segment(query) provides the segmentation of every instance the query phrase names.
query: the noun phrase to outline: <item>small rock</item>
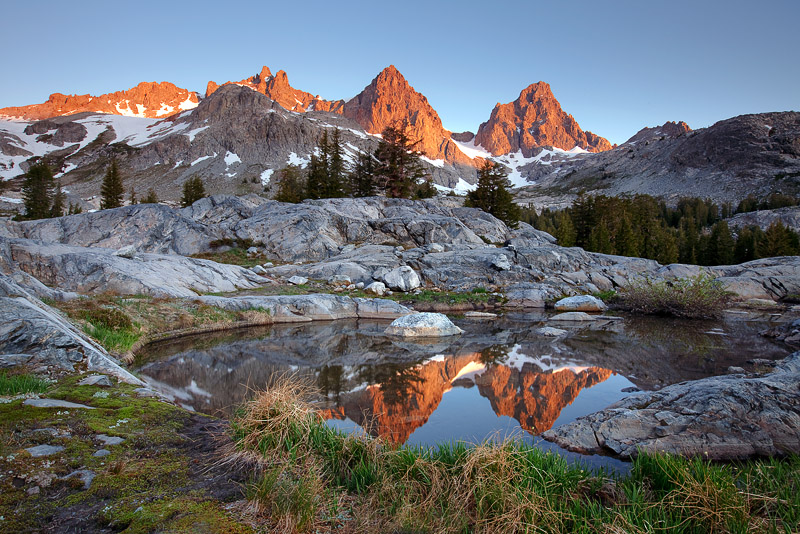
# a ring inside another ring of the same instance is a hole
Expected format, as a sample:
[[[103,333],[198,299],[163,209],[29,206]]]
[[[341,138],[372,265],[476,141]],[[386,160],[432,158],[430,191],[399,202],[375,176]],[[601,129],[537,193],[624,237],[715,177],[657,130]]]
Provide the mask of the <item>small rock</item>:
[[[729,366],[727,370],[729,374],[744,374],[745,370],[741,367],[737,366]]]
[[[365,285],[363,282],[359,282],[355,284],[355,288],[360,290],[363,289],[364,289]]]
[[[550,327],[543,327],[538,329],[537,329],[536,333],[540,335],[551,337],[558,337],[564,335],[568,333],[568,331],[562,329]]]
[[[287,280],[289,284],[298,285],[302,285],[307,284],[309,280],[306,278],[301,276],[295,275],[293,276]]]
[[[64,446],[38,445],[39,446],[30,447],[25,449],[31,456],[36,457],[40,457],[47,456],[58,453],[64,450]]]
[[[351,291],[357,288],[356,284],[351,284],[347,286],[346,289]]]
[[[39,494],[41,490],[39,486],[34,486],[25,491],[30,496]]]
[[[89,489],[92,482],[96,475],[91,471],[84,469],[80,469],[82,470],[77,470],[64,477],[59,478],[62,480],[73,478],[78,478],[82,481],[84,485],[84,489]]]
[[[91,375],[81,380],[78,384],[80,386],[91,386],[108,387],[112,387],[113,384],[107,375]]]
[[[549,318],[549,321],[560,322],[583,322],[594,321],[596,318],[584,312],[566,312],[564,313],[558,314]]]
[[[437,243],[432,243],[428,245],[424,248],[430,253],[439,253],[444,252],[444,248],[441,244]]]
[[[274,267],[274,263],[272,262],[267,262],[263,264],[262,263],[262,267],[266,268],[270,268]]]
[[[93,457],[97,457],[100,458],[105,457],[111,454],[111,451],[108,450],[104,448],[93,453]]]
[[[639,392],[642,390],[637,387],[633,386],[632,386],[621,389],[620,391],[624,393],[630,393]]]
[[[137,397],[144,398],[154,398],[159,397],[158,393],[151,389],[147,388],[137,388],[133,391],[135,392]]]
[[[266,275],[267,271],[264,267],[260,265],[255,265],[251,270],[255,273],[261,275]]]
[[[555,303],[555,308],[557,311],[572,312],[598,312],[605,311],[607,308],[606,304],[601,300],[589,295],[579,295],[581,296],[576,296],[564,298]]]
[[[355,250],[356,246],[353,244],[347,244],[340,249],[340,254],[347,254]]]
[[[103,434],[99,434],[94,437],[102,442],[107,446],[117,445],[125,441],[124,438],[119,437],[115,436],[110,436]]]
[[[419,313],[404,316],[394,320],[385,331],[385,334],[406,337],[439,337],[455,335],[463,333],[463,330],[453,324],[444,314],[438,313]]]
[[[259,250],[257,247],[253,246],[251,247],[249,247],[246,252],[247,252],[248,256],[254,256],[259,254]]]
[[[135,245],[128,245],[117,250],[114,254],[116,256],[128,259],[134,259],[137,252]]]
[[[28,399],[23,402],[24,405],[45,408],[64,408],[87,409],[96,409],[92,407],[84,405],[61,400],[49,399]]]

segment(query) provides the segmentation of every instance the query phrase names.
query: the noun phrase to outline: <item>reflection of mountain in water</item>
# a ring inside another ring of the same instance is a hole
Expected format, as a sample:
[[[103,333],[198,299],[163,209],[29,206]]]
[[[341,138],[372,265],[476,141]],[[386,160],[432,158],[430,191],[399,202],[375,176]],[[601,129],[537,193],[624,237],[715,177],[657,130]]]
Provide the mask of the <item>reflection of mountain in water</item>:
[[[183,339],[176,343],[150,345],[140,371],[150,383],[185,406],[208,413],[227,411],[244,401],[250,388],[267,388],[275,374],[296,373],[319,385],[323,397],[322,406],[329,418],[348,419],[367,428],[371,433],[401,442],[427,422],[449,390],[455,387],[474,387],[498,415],[511,417],[532,434],[550,428],[563,410],[583,391],[619,373],[644,389],[724,372],[729,365],[744,365],[747,359],[755,357],[779,358],[789,351],[755,334],[765,326],[738,321],[701,322],[635,319],[575,328],[569,335],[556,339],[542,337],[534,330],[541,317],[511,314],[503,319],[481,324],[457,321],[467,332],[461,336],[425,343],[391,340],[382,335],[387,323],[362,321],[343,321],[287,326]]]
[[[361,390],[342,394],[337,401],[323,410],[323,415],[331,420],[348,418],[364,428],[371,434],[380,436],[397,443],[404,443],[415,430],[425,424],[446,393],[455,386],[466,387],[477,385],[479,393],[488,399],[496,414],[510,416],[517,420],[523,429],[537,434],[552,427],[564,407],[572,403],[581,391],[609,378],[613,371],[594,367],[565,366],[554,368],[536,361],[515,360],[506,364],[486,361],[486,352],[448,356],[438,356],[403,372],[388,382],[374,383]]]

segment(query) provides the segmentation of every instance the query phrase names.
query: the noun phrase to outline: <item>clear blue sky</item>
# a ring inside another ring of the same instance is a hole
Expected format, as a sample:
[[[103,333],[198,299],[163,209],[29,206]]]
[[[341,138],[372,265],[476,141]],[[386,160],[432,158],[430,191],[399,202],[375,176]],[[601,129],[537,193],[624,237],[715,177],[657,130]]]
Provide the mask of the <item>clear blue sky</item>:
[[[340,2],[202,1],[188,2],[24,1],[8,0],[1,7],[4,23],[0,38],[0,107],[44,102],[50,93],[97,94],[130,88],[141,81],[168,81],[203,94],[208,80],[220,82],[247,78],[266,64],[274,72],[285,69],[293,86],[332,99],[356,96],[386,65],[395,64],[415,89],[425,94],[449,130],[473,130],[488,117],[495,103],[513,101],[524,87],[540,80],[548,82],[564,108],[585,128],[620,144],[644,126],[655,126],[669,120],[685,120],[695,129],[738,114],[800,109],[800,62],[798,56],[800,0],[674,0],[658,2],[644,0],[596,1],[468,1]]]

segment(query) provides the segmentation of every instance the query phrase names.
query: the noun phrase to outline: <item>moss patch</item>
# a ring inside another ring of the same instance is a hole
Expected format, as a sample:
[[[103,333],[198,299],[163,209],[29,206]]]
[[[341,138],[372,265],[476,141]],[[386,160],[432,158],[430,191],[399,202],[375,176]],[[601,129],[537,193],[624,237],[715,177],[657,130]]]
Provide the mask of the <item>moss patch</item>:
[[[94,409],[24,407],[22,398],[0,406],[0,532],[27,532],[40,530],[94,532],[113,530],[128,532],[251,532],[250,527],[229,513],[227,508],[242,497],[237,476],[216,465],[216,435],[224,436],[224,425],[218,421],[153,399],[138,397],[134,386],[119,384],[110,388],[77,385],[80,377],[68,377],[53,386],[45,397],[83,404]],[[38,445],[64,447],[59,453],[33,458],[25,449]],[[113,445],[104,443],[102,436],[123,438],[123,442]],[[89,473],[94,476],[87,490],[83,476]],[[105,456],[94,456],[101,448],[110,452]]]

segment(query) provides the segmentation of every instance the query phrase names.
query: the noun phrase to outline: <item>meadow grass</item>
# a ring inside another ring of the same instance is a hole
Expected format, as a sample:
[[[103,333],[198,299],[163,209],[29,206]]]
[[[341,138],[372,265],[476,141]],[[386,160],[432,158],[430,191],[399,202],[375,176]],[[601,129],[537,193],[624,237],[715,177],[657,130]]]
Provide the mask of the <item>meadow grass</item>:
[[[800,458],[717,465],[706,460],[654,454],[639,454],[627,476],[614,477],[568,462],[560,456],[519,442],[487,443],[471,447],[461,443],[443,444],[437,448],[398,447],[362,434],[345,434],[326,425],[308,399],[310,389],[288,378],[257,394],[236,413],[231,425],[234,447],[227,459],[246,462],[253,468],[245,493],[258,514],[278,531],[427,532],[445,533],[480,532],[504,533],[527,532],[794,532],[799,523]]]

